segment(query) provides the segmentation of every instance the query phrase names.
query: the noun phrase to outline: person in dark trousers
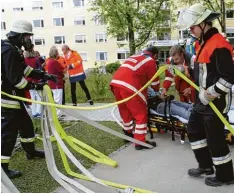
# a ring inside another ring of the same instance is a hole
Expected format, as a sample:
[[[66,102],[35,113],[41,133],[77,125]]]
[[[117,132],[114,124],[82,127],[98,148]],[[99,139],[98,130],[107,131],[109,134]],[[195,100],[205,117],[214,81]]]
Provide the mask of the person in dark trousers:
[[[25,64],[23,53],[21,47],[23,46],[25,50],[32,50],[30,37],[33,35],[32,30],[32,25],[29,21],[19,20],[14,23],[12,29],[7,35],[7,40],[1,40],[1,82],[2,80],[1,90],[6,93],[17,96],[24,97],[24,93],[26,90],[37,89],[42,89],[43,84],[32,83],[28,82],[25,78],[29,77],[37,79],[51,79],[56,80],[56,78],[42,71],[33,69]],[[1,97],[1,166],[9,178],[15,178],[22,175],[20,171],[10,170],[8,168],[11,155],[14,148],[19,130],[21,143],[22,147],[26,153],[27,159],[40,158],[44,158],[45,156],[44,152],[35,149],[35,143],[34,145],[35,135],[32,121],[29,116],[22,101],[11,98],[2,94]]]
[[[85,93],[89,103],[91,104],[89,105],[93,105],[93,100],[92,102],[91,96],[87,87],[85,83],[86,76],[84,71],[82,61],[83,61],[81,57],[77,52],[70,49],[67,45],[63,45],[62,48],[62,49],[67,66],[69,77],[69,78],[71,85],[71,90],[72,100],[73,106],[77,106],[76,91],[76,82],[78,82]]]
[[[212,21],[220,16],[220,13],[210,11],[201,4],[195,4],[180,13],[178,20],[178,26],[182,29],[186,29],[190,28],[191,33],[195,35],[200,41],[199,43],[200,47],[197,54],[193,72],[195,82],[200,88],[199,94],[197,96],[194,107],[189,119],[188,128],[188,137],[193,151],[198,163],[198,168],[193,168],[188,170],[188,174],[193,177],[198,177],[202,175],[209,175],[214,174],[213,166],[215,166],[216,172],[214,177],[207,177],[205,180],[205,184],[211,186],[217,186],[234,184],[233,165],[231,155],[229,148],[225,140],[224,131],[224,125],[220,119],[209,105],[212,100],[214,104],[225,118],[230,108],[231,90],[234,80],[234,68],[232,60],[232,47],[218,31],[216,28],[212,27]]]

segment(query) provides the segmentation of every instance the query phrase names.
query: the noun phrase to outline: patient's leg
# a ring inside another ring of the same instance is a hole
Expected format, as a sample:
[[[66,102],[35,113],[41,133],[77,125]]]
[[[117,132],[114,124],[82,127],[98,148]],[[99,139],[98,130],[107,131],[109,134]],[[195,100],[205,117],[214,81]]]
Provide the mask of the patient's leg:
[[[192,109],[193,111],[193,107],[191,104],[183,103],[179,102],[181,103],[179,103],[175,101],[174,101],[172,102],[171,103],[171,113],[172,115],[176,115],[181,117],[187,120],[189,119]]]

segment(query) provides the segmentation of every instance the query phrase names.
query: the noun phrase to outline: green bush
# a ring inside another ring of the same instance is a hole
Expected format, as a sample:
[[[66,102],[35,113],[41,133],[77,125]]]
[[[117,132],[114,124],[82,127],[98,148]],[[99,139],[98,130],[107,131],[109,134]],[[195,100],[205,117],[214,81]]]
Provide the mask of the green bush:
[[[117,62],[107,64],[106,67],[107,74],[108,73],[113,74],[120,66],[121,65],[119,61],[115,61]]]

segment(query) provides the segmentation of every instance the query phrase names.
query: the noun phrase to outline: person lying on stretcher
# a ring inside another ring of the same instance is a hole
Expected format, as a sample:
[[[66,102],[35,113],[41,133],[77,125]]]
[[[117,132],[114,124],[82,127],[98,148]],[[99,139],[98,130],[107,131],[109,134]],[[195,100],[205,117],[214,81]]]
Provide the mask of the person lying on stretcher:
[[[148,88],[148,99],[150,108],[151,108],[157,112],[157,113],[165,115],[164,114],[164,110],[166,105],[166,114],[169,114],[169,107],[165,100],[160,97],[161,96],[159,92],[155,92],[152,88]],[[193,109],[193,104],[172,100],[170,103],[170,114],[172,115],[176,115],[185,119],[188,120]]]
[[[159,96],[161,96],[160,92],[155,92],[152,88],[148,88],[148,99],[150,108],[154,110],[158,113],[164,115],[164,110],[166,105],[166,114],[169,114],[169,108],[168,103],[164,102],[166,101]],[[170,103],[170,113],[171,115],[175,115],[183,118],[187,120],[189,119],[191,112],[193,109],[193,104],[183,102],[172,100]],[[233,122],[234,124],[234,106],[233,104],[230,108],[228,115],[229,117],[229,121],[234,127]]]

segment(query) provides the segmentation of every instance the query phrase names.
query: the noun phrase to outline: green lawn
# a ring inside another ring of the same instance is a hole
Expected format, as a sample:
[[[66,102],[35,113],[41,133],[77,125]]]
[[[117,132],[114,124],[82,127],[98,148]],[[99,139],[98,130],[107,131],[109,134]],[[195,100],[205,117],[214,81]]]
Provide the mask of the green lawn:
[[[13,182],[20,191],[20,192],[37,193],[46,193],[54,191],[59,185],[57,183],[50,175],[47,170],[45,160],[35,160],[27,161],[24,152],[20,149],[12,158],[10,164],[10,168],[19,170],[23,172],[23,176],[19,178],[13,180]],[[115,136],[109,134],[105,132],[100,131],[89,125],[82,122],[77,121],[73,127],[74,122],[65,122],[62,124],[64,128],[71,126],[73,126],[68,130],[68,134],[71,135],[84,142],[105,154],[108,155],[120,147],[125,144],[123,140]],[[98,76],[94,75],[89,75],[86,81],[87,87],[88,87],[93,98],[94,102],[114,102],[115,100],[113,95],[109,88],[109,84],[112,78],[112,75],[109,74],[105,75]],[[63,173],[65,173],[60,155],[57,148],[55,142],[53,145],[56,163],[59,170]],[[73,153],[86,168],[90,168],[95,163],[83,156],[76,153]],[[78,83],[77,85],[77,95],[78,103],[85,102],[87,101],[84,93],[81,89]],[[118,125],[114,122],[100,122],[103,124],[113,129],[118,131],[122,131]],[[70,93],[70,85],[68,79],[66,82],[66,102],[69,103],[71,102]],[[40,133],[40,120],[33,120],[35,128],[37,129],[37,133]],[[38,141],[36,143],[37,148],[43,148],[42,142]],[[175,94],[175,90],[174,87],[171,87],[168,93]],[[164,72],[160,77],[161,85],[164,78]],[[77,170],[75,168],[71,166],[73,170]]]
[[[47,170],[46,162],[42,159],[32,160],[27,160],[24,152],[20,149],[12,158],[10,164],[10,168],[19,170],[23,172],[23,176],[12,180],[15,185],[19,190],[20,192],[29,193],[46,193],[54,191],[59,185],[57,183],[50,175]],[[119,148],[125,144],[124,140],[115,136],[111,135],[107,133],[96,129],[82,122],[77,121],[75,126],[74,126],[67,131],[68,134],[73,136],[82,141],[93,147],[97,150],[107,155],[108,155]],[[63,173],[65,173],[58,149],[57,148],[56,143],[53,143],[55,158],[58,169]],[[79,154],[74,153],[75,157],[87,168],[89,168],[96,163]],[[116,123],[112,122],[100,122],[103,124],[117,131],[121,131],[120,127]],[[36,148],[43,148],[42,142],[38,140],[36,143]],[[39,120],[33,123],[39,128]],[[75,167],[71,165],[72,169],[77,172],[79,171]],[[74,122],[63,124],[67,126],[74,124]]]

